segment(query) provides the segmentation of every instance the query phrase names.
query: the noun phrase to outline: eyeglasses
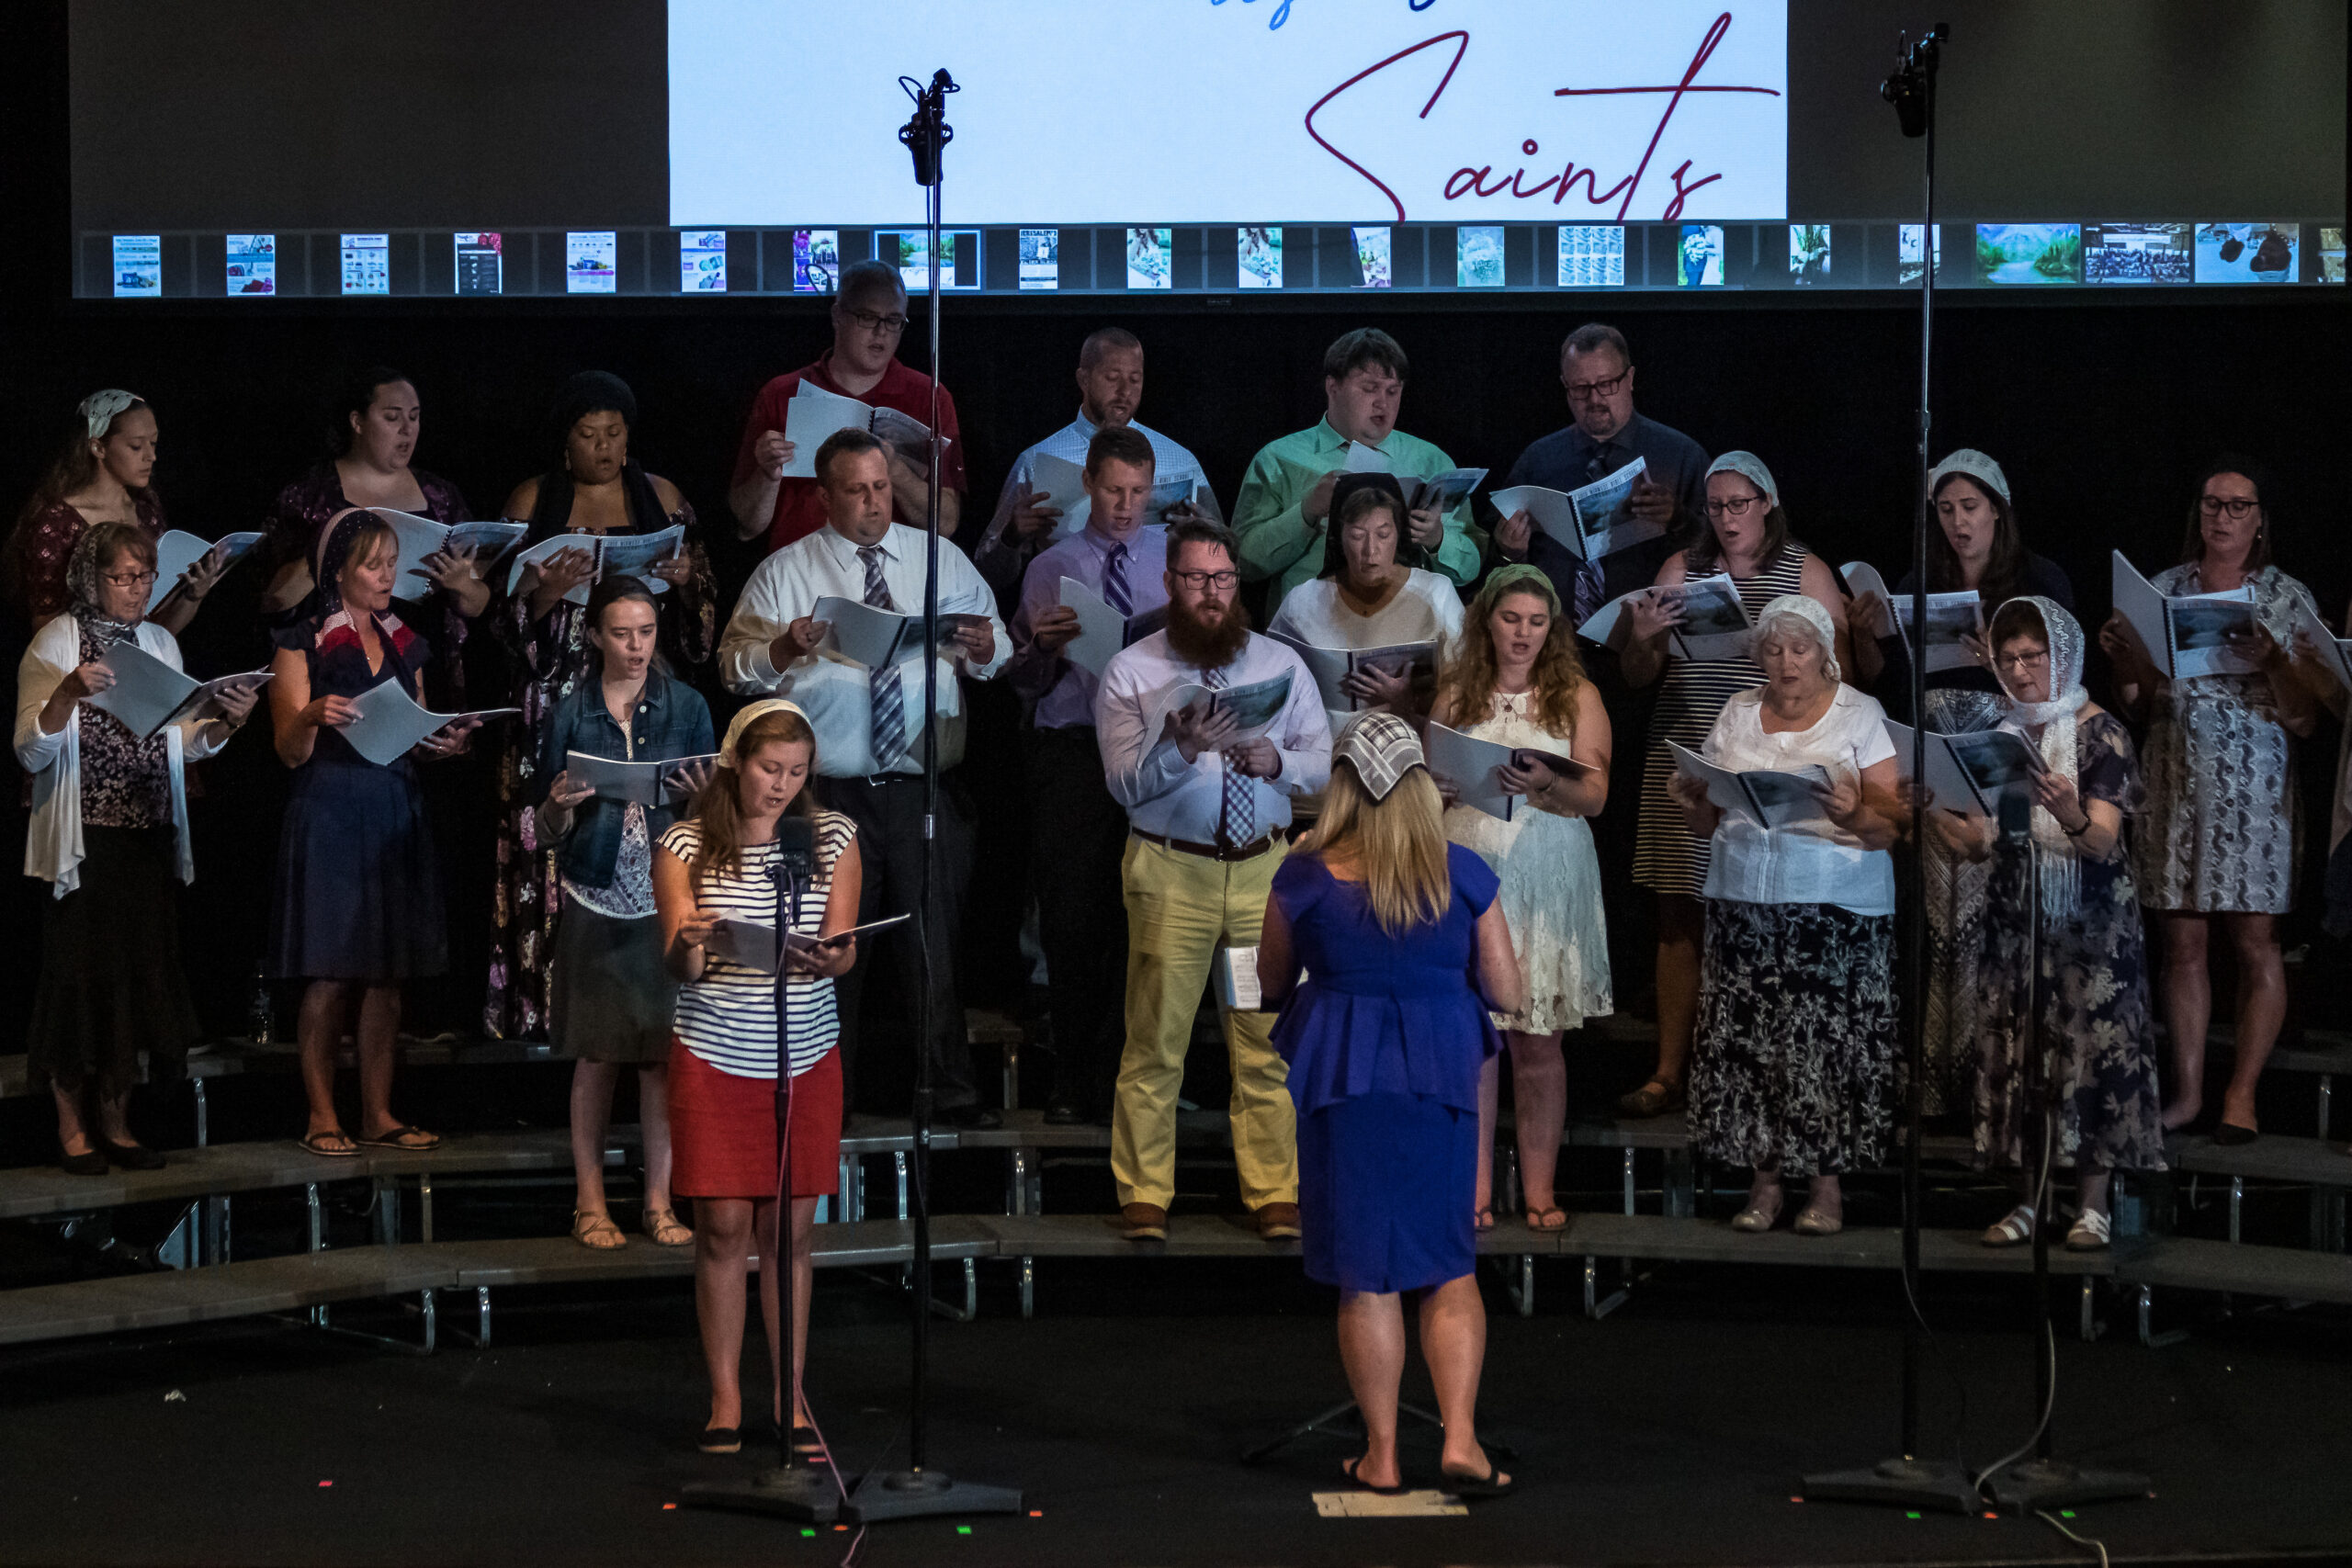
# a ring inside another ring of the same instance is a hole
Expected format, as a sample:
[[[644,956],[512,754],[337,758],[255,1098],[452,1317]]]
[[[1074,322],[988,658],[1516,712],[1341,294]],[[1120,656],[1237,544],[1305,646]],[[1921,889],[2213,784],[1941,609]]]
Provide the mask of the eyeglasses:
[[[109,584],[120,588],[142,587],[151,585],[158,580],[159,574],[156,570],[149,570],[127,573],[102,573],[103,580]]]
[[[2210,518],[2225,513],[2233,522],[2243,520],[2261,504],[2258,500],[2242,497],[2222,497],[2205,495],[2199,498],[2199,510],[2203,516]]]
[[[1622,387],[1632,372],[1630,367],[1609,378],[1565,383],[1566,390],[1570,399],[1577,400],[1594,400],[1613,396]]]
[[[1765,503],[1766,499],[1761,493],[1720,501],[1710,499],[1705,503],[1705,510],[1710,518],[1743,517]]]
[[[1170,575],[1195,592],[1202,592],[1213,588],[1222,591],[1235,588],[1238,581],[1238,570],[1228,569],[1218,570],[1170,570]]]
[[[861,310],[852,310],[847,312],[851,320],[861,328],[869,332],[881,332],[895,336],[902,332],[909,323],[909,318],[901,313],[881,314]]]
[[[1997,669],[2023,672],[2046,665],[2050,657],[2046,649],[2036,652],[2009,654],[1997,653],[1993,656],[1992,662]]]

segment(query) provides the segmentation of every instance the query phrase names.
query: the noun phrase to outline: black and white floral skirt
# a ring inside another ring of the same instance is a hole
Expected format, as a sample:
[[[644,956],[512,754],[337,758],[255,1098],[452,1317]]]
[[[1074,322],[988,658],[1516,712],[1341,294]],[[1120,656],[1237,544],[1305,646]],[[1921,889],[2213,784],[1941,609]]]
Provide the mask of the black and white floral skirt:
[[[1702,979],[1689,1088],[1690,1133],[1695,1146],[1711,1158],[1734,1166],[1774,1168],[1793,1178],[1843,1172],[1881,1163],[1889,1149],[1897,1068],[1897,1010],[1894,983],[1894,918],[1864,916],[1834,905],[1759,904],[1711,899],[1707,903]]]

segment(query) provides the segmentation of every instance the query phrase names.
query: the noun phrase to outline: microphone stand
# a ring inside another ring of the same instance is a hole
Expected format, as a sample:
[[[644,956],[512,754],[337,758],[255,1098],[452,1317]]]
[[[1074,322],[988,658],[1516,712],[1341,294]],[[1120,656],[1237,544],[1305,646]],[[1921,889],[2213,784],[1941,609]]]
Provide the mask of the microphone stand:
[[[2041,1123],[2039,1175],[2030,1201],[2034,1207],[2032,1248],[2035,1310],[2034,1384],[2039,1423],[2030,1444],[2035,1457],[2018,1462],[2000,1461],[1979,1480],[1998,1507],[2019,1514],[2101,1501],[2143,1499],[2152,1495],[2148,1477],[2128,1472],[2085,1470],[2054,1458],[2055,1333],[2049,1315],[2049,1221],[2053,1217],[2052,1170],[2058,1117],[2057,1090],[2046,1070],[2041,1048],[2038,1003],[2041,921],[2039,863],[2030,836],[2030,806],[2016,796],[2018,808],[2013,820],[2006,799],[2002,837],[2028,859],[2027,908],[2031,920],[2025,1011],[2018,1030],[2023,1058],[2023,1092]]]
[[[779,924],[775,997],[777,1050],[774,1106],[777,1147],[776,1188],[777,1241],[774,1256],[762,1258],[762,1269],[775,1276],[779,1288],[779,1352],[775,1376],[778,1393],[788,1381],[792,1394],[777,1429],[779,1464],[751,1478],[692,1483],[681,1490],[687,1506],[758,1512],[808,1523],[829,1524],[837,1518],[842,1502],[830,1465],[822,1471],[802,1460],[792,1450],[791,1429],[801,1399],[795,1353],[797,1289],[789,1177],[792,1089],[786,954],[799,919],[802,880],[815,872],[811,849],[784,844],[784,823],[778,823],[779,853],[775,868]]]
[[[1819,1473],[1803,1478],[1807,1499],[1873,1502],[1916,1510],[1976,1511],[1977,1491],[1958,1463],[1918,1458],[1921,1386],[1927,1339],[1918,1304],[1922,1188],[1921,1130],[1924,1112],[1926,959],[1924,850],[1925,810],[1918,785],[1926,777],[1926,694],[1923,648],[1913,648],[1909,654],[1913,739],[1910,852],[1915,894],[1904,922],[1902,955],[1905,1070],[1902,1160],[1902,1275],[1910,1313],[1905,1321],[1901,1378],[1899,1454],[1865,1470]],[[1937,261],[1935,218],[1935,92],[1940,46],[1949,37],[1949,25],[1934,23],[1916,44],[1902,35],[1896,68],[1880,92],[1895,108],[1905,138],[1925,138],[1916,516],[1914,520],[1912,626],[1925,627],[1928,536],[1933,500],[1928,487],[1933,311]]]
[[[910,1282],[913,1305],[909,1465],[905,1471],[870,1473],[862,1479],[845,1506],[851,1517],[864,1523],[945,1515],[1021,1512],[1022,1497],[1017,1490],[961,1482],[928,1465],[927,1398],[932,1272],[928,1185],[934,1093],[930,1043],[933,1032],[932,965],[936,962],[930,922],[935,873],[938,774],[936,704],[939,631],[939,528],[944,443],[940,433],[942,235],[941,192],[944,147],[954,135],[944,119],[945,95],[960,90],[943,67],[926,88],[903,76],[899,82],[915,104],[914,114],[898,134],[911,155],[917,183],[925,189],[929,265],[930,443],[925,551],[923,710],[921,729],[922,751],[923,845],[917,918],[925,976],[918,1015],[917,1059],[911,1118],[910,1211],[914,1229]]]

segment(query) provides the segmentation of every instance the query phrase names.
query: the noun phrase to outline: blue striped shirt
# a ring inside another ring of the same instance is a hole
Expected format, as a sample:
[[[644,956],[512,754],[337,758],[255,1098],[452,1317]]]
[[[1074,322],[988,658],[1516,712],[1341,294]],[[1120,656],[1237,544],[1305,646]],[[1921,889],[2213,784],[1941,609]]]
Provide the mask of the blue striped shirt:
[[[673,1030],[689,1051],[722,1073],[772,1080],[777,1057],[775,976],[707,954],[701,977],[680,987]],[[690,868],[698,908],[731,918],[781,928],[790,918],[775,865],[779,852],[776,843],[744,848],[740,871],[725,874],[694,867],[702,839],[699,821],[686,818],[673,825],[662,834],[661,846]],[[839,1031],[833,979],[827,977],[794,974],[785,986],[791,1076],[797,1077],[817,1066],[835,1044]],[[811,937],[821,933],[835,863],[854,838],[854,825],[845,814],[820,811],[815,815],[817,872],[800,889],[794,931]]]

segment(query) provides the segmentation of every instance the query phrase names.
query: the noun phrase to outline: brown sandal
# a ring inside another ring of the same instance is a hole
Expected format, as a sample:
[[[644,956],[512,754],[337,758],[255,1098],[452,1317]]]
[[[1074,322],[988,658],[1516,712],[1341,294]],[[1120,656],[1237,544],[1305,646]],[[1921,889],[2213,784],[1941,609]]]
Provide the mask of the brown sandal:
[[[607,1213],[574,1210],[571,1235],[573,1239],[591,1250],[615,1250],[627,1247],[626,1235]]]
[[[1527,1211],[1524,1217],[1528,1229],[1540,1233],[1551,1233],[1565,1229],[1567,1224],[1567,1215],[1565,1210],[1555,1205]]]
[[[1683,1085],[1653,1077],[1636,1090],[1620,1098],[1616,1105],[1621,1115],[1639,1119],[1653,1118],[1685,1109],[1687,1099]]]
[[[674,1248],[692,1245],[695,1233],[680,1220],[672,1208],[645,1208],[642,1218],[645,1235],[659,1247]]]

